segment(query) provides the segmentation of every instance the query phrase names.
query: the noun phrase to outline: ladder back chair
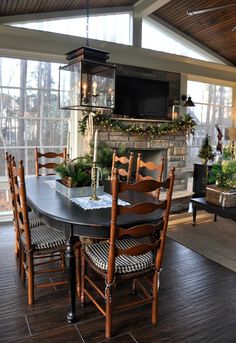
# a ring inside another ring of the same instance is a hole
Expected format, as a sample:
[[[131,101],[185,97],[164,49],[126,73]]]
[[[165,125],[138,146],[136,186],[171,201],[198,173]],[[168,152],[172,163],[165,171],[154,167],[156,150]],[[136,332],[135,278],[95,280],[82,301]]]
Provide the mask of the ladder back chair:
[[[19,257],[20,242],[19,241],[19,228],[18,219],[16,213],[15,198],[14,193],[13,174],[12,167],[14,163],[15,165],[15,160],[14,156],[13,156],[7,152],[6,152],[5,156],[7,173],[8,179],[9,188],[10,192],[11,202],[13,213],[13,220],[15,232],[15,252],[17,257]],[[29,224],[30,228],[32,228],[42,224],[43,222],[35,213],[31,212],[28,213],[29,219]]]
[[[131,181],[132,173],[132,169],[134,158],[134,154],[135,153],[131,152],[129,158],[125,156],[118,157],[116,149],[115,151],[114,149],[112,160],[112,165],[111,178],[112,178],[114,171],[115,168],[119,169],[118,170],[119,175],[125,178],[126,178],[126,182],[128,183]]]
[[[24,168],[23,161],[19,161],[19,165],[17,168],[15,161],[11,159],[12,167],[13,183],[16,214],[18,220],[20,240],[21,266],[21,277],[23,282],[25,281],[25,277],[27,274],[28,292],[28,304],[31,305],[34,303],[34,293],[35,287],[43,288],[46,287],[52,287],[66,283],[65,281],[45,282],[36,283],[35,276],[38,275],[44,275],[46,274],[50,275],[55,272],[64,272],[64,255],[66,238],[63,233],[55,229],[44,224],[39,225],[33,228],[30,227],[29,222],[29,216],[27,208]],[[54,266],[54,263],[59,261],[60,263],[59,267]],[[49,263],[49,267],[45,268],[42,268]]]
[[[164,159],[162,156],[161,163],[156,165],[153,161],[145,162],[142,159],[142,154],[138,152],[136,171],[136,182],[143,180],[150,180],[154,179],[160,182],[162,181],[164,169]],[[159,198],[161,189],[159,188],[158,187],[157,191],[152,193],[158,200]],[[152,174],[154,173],[155,175],[146,175],[147,172],[151,172]],[[142,175],[144,170],[146,176]]]
[[[86,297],[91,300],[105,317],[105,337],[109,339],[112,335],[112,323],[113,309],[122,310],[148,303],[152,303],[152,324],[157,325],[158,309],[158,291],[167,229],[174,181],[174,168],[171,168],[168,179],[162,182],[154,180],[144,180],[134,184],[128,184],[118,180],[118,171],[114,169],[114,176],[112,182],[112,203],[110,233],[109,242],[102,242],[85,246],[82,250],[82,274],[81,297],[81,305],[85,304]],[[130,206],[122,206],[118,205],[118,195],[126,191],[146,193],[162,187],[167,190],[165,199],[161,201],[144,194],[145,203],[136,203]],[[120,281],[132,279],[133,292],[135,295],[137,289],[143,293],[143,297],[137,297],[130,302],[126,302],[117,306],[113,306],[113,295]],[[125,215],[139,214],[143,219],[143,223],[129,228],[123,228],[118,225],[119,215]],[[153,221],[150,223],[145,219],[148,213],[152,213],[159,210],[161,214],[158,220]],[[96,274],[104,278],[104,290],[100,288],[95,279]],[[97,298],[97,294],[101,296],[104,302],[103,306]],[[95,298],[91,289],[95,290],[96,298]],[[93,273],[89,273],[89,269],[93,269]]]
[[[55,172],[52,171],[55,167],[59,165],[60,164],[52,160],[56,158],[61,158],[63,163],[66,160],[67,156],[67,148],[65,147],[63,151],[59,153],[53,152],[47,152],[43,153],[39,151],[37,147],[35,149],[35,164],[36,176],[40,176],[42,175],[42,171],[44,171],[44,175],[55,175]],[[43,160],[40,159],[46,159],[47,162],[43,163],[39,162]],[[40,172],[41,169],[41,174]]]

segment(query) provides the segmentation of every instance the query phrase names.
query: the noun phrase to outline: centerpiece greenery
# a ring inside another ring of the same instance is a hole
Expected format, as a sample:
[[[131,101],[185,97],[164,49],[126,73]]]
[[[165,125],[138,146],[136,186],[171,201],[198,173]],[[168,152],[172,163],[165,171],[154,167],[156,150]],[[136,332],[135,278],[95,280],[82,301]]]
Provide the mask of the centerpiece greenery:
[[[90,186],[91,184],[91,174],[92,162],[92,158],[80,157],[71,160],[66,158],[65,162],[59,165],[55,168],[55,170],[61,177],[61,181],[65,186],[70,187],[79,187]]]
[[[70,187],[83,187],[91,185],[91,172],[93,164],[93,154],[87,154],[83,157],[79,157],[71,160],[66,158],[65,162],[57,166],[54,170],[61,176],[61,181],[65,186]],[[104,180],[108,179],[110,177],[112,164],[113,149],[107,145],[104,141],[99,141],[98,145],[97,154],[97,164],[98,168],[101,172],[101,179]],[[120,156],[125,154],[125,148],[121,146],[117,150],[117,155]],[[91,145],[91,151],[93,151],[93,145]]]

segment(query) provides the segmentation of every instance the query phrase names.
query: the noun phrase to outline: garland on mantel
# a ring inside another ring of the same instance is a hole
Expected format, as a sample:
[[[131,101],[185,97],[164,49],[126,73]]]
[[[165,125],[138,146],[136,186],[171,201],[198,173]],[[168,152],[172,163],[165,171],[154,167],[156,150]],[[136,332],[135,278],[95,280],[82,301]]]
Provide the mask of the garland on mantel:
[[[91,114],[93,118],[93,122],[95,126],[99,126],[116,131],[123,132],[129,134],[136,134],[142,137],[149,135],[153,138],[158,136],[159,137],[164,135],[171,134],[177,132],[192,134],[194,135],[196,124],[192,117],[188,114],[183,115],[174,120],[170,122],[157,123],[145,124],[148,122],[142,123],[135,123],[129,124],[126,122],[122,122],[122,119],[117,120],[112,118],[111,114],[103,114],[99,112],[87,112],[83,111],[83,118],[79,122],[79,131],[84,135],[87,129],[88,119]]]

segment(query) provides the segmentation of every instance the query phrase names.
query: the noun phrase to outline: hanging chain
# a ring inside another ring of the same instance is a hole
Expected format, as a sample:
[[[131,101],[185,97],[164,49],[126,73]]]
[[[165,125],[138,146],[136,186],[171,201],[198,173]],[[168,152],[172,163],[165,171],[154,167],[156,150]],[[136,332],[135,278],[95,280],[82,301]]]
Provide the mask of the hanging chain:
[[[89,47],[89,0],[87,0],[86,5],[86,46]]]

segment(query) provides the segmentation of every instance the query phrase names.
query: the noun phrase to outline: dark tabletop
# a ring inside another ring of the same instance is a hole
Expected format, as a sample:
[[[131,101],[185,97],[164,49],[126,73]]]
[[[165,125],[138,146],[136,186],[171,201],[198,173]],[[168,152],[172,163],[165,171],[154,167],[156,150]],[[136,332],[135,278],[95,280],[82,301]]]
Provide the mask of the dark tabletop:
[[[27,200],[30,207],[49,224],[67,233],[73,228],[73,234],[91,237],[107,238],[109,236],[109,232],[111,212],[111,208],[96,209],[90,210],[85,210],[78,205],[69,200],[69,199],[55,190],[55,188],[52,188],[44,181],[56,179],[54,176],[41,176],[39,177],[33,177],[26,180]],[[162,210],[157,210],[151,214],[145,216],[132,214],[120,216],[119,218],[118,225],[130,227],[129,226],[147,222],[155,222],[162,218]],[[124,192],[119,198],[132,204],[145,201],[155,202],[156,200],[152,197],[148,196],[144,196],[138,193],[130,192]],[[109,184],[107,184],[105,190],[109,192]]]

